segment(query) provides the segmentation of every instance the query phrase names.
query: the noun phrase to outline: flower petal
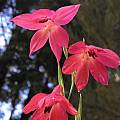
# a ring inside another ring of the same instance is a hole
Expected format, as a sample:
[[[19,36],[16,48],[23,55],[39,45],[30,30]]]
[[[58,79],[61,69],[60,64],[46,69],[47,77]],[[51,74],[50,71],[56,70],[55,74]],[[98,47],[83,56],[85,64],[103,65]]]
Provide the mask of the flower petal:
[[[107,49],[101,49],[103,50],[98,50],[97,53],[96,61],[97,60],[103,64],[108,67],[115,68],[119,66],[119,57],[116,53],[111,50]]]
[[[49,113],[44,113],[44,107],[43,109],[41,108],[39,109],[37,109],[33,114],[30,119],[31,120],[48,120],[49,116]]]
[[[45,97],[41,100],[38,102],[39,108],[43,108],[42,104],[43,105],[44,103],[44,107],[48,107],[49,105],[49,107],[54,105],[56,103],[55,99],[56,97],[54,96],[59,95],[60,95],[62,91],[62,86],[58,85],[53,89],[52,93]]]
[[[32,98],[28,104],[24,107],[23,111],[26,115],[27,114],[30,112],[35,110],[35,108],[36,110],[38,106],[38,102],[43,98],[48,95],[43,93],[39,93],[34,96]]]
[[[79,3],[78,5],[74,5],[62,7],[60,8],[56,11],[56,15],[55,19],[54,19],[57,24],[62,25],[68,24],[75,16],[77,13],[79,9],[80,5]]]
[[[18,25],[18,26],[22,27],[26,29],[33,30],[37,30],[43,28],[44,28],[45,25],[43,23],[39,23],[38,20],[38,15],[28,14],[21,14],[23,15],[19,15],[11,19],[11,21]]]
[[[59,94],[59,96],[62,91],[62,86],[58,85],[53,89],[52,94]]]
[[[81,42],[77,42],[69,47],[68,52],[71,54],[76,54],[81,53],[84,48],[85,50],[85,42],[79,41]]]
[[[48,9],[38,9],[40,10],[35,10],[31,13],[35,14],[39,14],[40,17],[46,17],[46,16],[50,18],[51,18],[55,15],[55,11]]]
[[[72,72],[77,71],[78,68],[81,60],[79,55],[77,54],[78,55],[73,55],[71,56],[67,59],[65,61],[62,68],[62,72],[65,74],[71,74]]]
[[[52,31],[51,29],[49,42],[52,50],[57,60],[57,62],[59,62],[62,54],[62,47],[68,47],[68,42],[69,38],[67,33],[66,30],[59,26],[55,26],[55,28],[54,26]]]
[[[44,46],[48,39],[48,37],[49,33],[43,29],[44,30],[40,30],[35,33],[32,38],[30,44],[30,55],[34,52],[35,52]]]
[[[76,75],[75,84],[78,90],[79,93],[83,88],[85,88],[88,82],[89,74],[89,67],[87,61],[81,61],[81,65],[79,67],[78,71]]]
[[[51,110],[50,115],[50,116],[49,120],[68,120],[68,115],[67,114],[59,103],[58,103],[54,105],[53,106]]]
[[[102,84],[103,85],[108,85],[108,81],[109,77],[106,67],[103,67],[105,66],[96,60],[94,60],[92,59],[90,63],[90,71],[95,80]]]
[[[56,101],[60,103],[60,104],[64,109],[66,111],[70,114],[73,115],[77,115],[78,113],[76,109],[71,105],[73,104],[69,104],[71,103],[63,96],[57,96],[56,99]]]

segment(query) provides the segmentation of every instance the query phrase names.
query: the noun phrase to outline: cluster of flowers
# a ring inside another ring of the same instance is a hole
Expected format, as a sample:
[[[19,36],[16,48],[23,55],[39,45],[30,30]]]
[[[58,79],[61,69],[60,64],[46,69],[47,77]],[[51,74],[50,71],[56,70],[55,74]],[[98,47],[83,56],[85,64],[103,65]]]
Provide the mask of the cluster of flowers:
[[[68,41],[69,43],[69,36],[66,30],[60,26],[68,24],[73,18],[74,18],[77,13],[79,9],[80,5],[78,4],[79,5],[74,5],[62,7],[55,11],[47,9],[41,9],[33,11],[32,13],[19,15],[15,17],[10,21],[12,21],[17,24],[17,25],[29,30],[38,30],[33,36],[30,43],[30,55],[38,50],[44,46],[48,39],[49,39],[49,43],[52,50],[57,60],[58,65],[59,64],[62,53],[62,48],[65,47],[69,49],[68,50],[68,53],[73,54],[67,59],[66,59],[63,66],[62,71],[65,74],[71,74],[74,72],[76,73],[75,80],[75,84],[77,88],[78,91],[81,91],[87,85],[89,77],[89,71],[97,82],[101,83],[103,85],[108,85],[109,75],[107,71],[107,67],[116,68],[118,67],[120,63],[120,59],[118,55],[112,51],[108,49],[104,49],[91,45],[86,45],[84,41],[81,41],[76,43],[72,45],[68,48]],[[59,85],[54,88],[53,93],[49,94],[39,93],[32,98],[28,104],[24,107],[23,111],[26,115],[27,114],[32,111],[35,111],[33,115],[31,116],[31,120],[67,120],[68,118],[67,112],[73,115],[77,115],[78,113],[77,111],[62,94],[62,87]]]

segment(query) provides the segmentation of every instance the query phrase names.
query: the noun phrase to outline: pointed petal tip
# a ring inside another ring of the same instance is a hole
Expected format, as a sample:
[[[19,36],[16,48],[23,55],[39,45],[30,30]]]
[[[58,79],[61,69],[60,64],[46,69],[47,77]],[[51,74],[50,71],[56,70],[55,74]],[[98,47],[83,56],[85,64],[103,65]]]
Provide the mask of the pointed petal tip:
[[[26,109],[25,106],[22,110],[22,111],[24,114],[28,114],[29,113]]]
[[[9,19],[9,21],[15,23],[16,25],[15,21],[16,23],[16,17]]]
[[[82,90],[84,90],[87,85],[87,83],[78,85],[76,83],[76,87],[79,94]],[[88,83],[88,80],[87,81]]]
[[[29,59],[31,57],[32,53],[30,51],[29,55]]]
[[[74,113],[71,115],[78,115],[78,111],[74,108],[72,113]]]
[[[13,22],[15,21],[13,20],[15,20],[17,16],[14,17],[9,20]]]
[[[28,114],[27,113],[24,108],[22,111],[24,114]]]
[[[26,108],[25,106],[22,110],[22,111],[24,114],[28,114],[29,113]]]
[[[76,110],[74,115],[78,115],[78,111]]]
[[[76,4],[75,7],[80,8],[81,4]]]
[[[77,88],[78,93],[82,92],[80,91],[82,90]]]
[[[82,93],[80,92],[86,87],[82,87],[82,88],[78,86],[76,86],[77,88],[78,93]]]
[[[77,5],[74,5],[77,12],[78,12],[81,5],[79,4],[75,4]]]
[[[16,20],[16,17],[18,16],[14,17],[9,20],[10,22],[14,22],[15,24]]]
[[[109,84],[108,80],[106,83],[100,83],[105,86],[106,86],[110,85]]]
[[[59,95],[62,90],[63,89],[61,85],[57,85],[53,90],[53,93],[58,93]]]
[[[60,90],[61,91],[62,90],[62,86],[61,85],[57,85],[55,88],[56,90]]]
[[[11,22],[14,22],[14,18],[12,18],[8,20]]]
[[[33,51],[30,51],[29,53],[29,57],[30,59],[33,54]]]

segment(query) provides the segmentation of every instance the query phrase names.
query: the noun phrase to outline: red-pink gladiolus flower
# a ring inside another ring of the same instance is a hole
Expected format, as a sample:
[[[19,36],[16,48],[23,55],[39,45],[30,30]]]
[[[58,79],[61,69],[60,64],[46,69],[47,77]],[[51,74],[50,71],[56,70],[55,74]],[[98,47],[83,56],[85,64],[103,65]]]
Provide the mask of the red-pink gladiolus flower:
[[[115,53],[112,51],[108,49],[104,49],[90,45],[89,46],[84,43],[86,42],[77,42],[69,47],[68,52],[74,55],[70,56],[67,60],[66,59],[63,66],[62,71],[64,74],[70,74],[75,71],[76,71],[76,74],[75,83],[78,90],[79,91],[81,90],[87,85],[89,77],[89,70],[90,72],[96,81],[97,81],[103,85],[108,85],[108,81],[109,77],[107,70],[107,67],[115,68],[119,66],[119,56]]]
[[[31,120],[68,120],[68,116],[67,113],[69,113],[73,115],[77,115],[79,113],[76,110],[69,102],[65,97],[61,95],[62,89],[62,87],[58,85],[59,86],[56,86],[51,94],[47,94],[41,93],[36,94],[24,108],[23,111],[26,115],[27,114],[31,112],[31,111],[35,111],[31,117]]]
[[[55,11],[47,9],[42,9],[36,10],[29,14],[24,14],[17,16],[10,20],[12,21],[17,24],[17,25],[22,27],[26,29],[33,30],[38,30],[33,36],[30,43],[30,55],[34,52],[38,50],[44,46],[48,39],[49,37],[49,40],[50,46],[53,52],[57,59],[57,62],[59,62],[61,57],[62,51],[62,47],[68,47],[69,36],[68,35],[67,31],[61,27],[61,25],[65,25],[69,23],[74,17],[78,11],[80,6],[78,3],[78,5],[74,5],[62,7]]]

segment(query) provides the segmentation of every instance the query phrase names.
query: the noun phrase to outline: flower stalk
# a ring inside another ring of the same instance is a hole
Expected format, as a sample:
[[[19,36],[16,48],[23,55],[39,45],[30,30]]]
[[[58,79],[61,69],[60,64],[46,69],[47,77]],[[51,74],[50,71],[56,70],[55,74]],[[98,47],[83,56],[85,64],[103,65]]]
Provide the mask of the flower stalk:
[[[73,90],[75,77],[75,72],[73,72],[71,76],[71,85],[68,97],[69,100],[70,98]]]
[[[58,66],[58,81],[59,85],[61,85],[63,89],[62,94],[65,95],[64,85],[62,73],[61,68],[59,63]]]
[[[68,58],[68,51],[66,47],[63,47],[63,51],[66,59]]]
[[[75,120],[82,120],[82,96],[80,92],[79,100],[78,111],[78,115],[75,116]]]

